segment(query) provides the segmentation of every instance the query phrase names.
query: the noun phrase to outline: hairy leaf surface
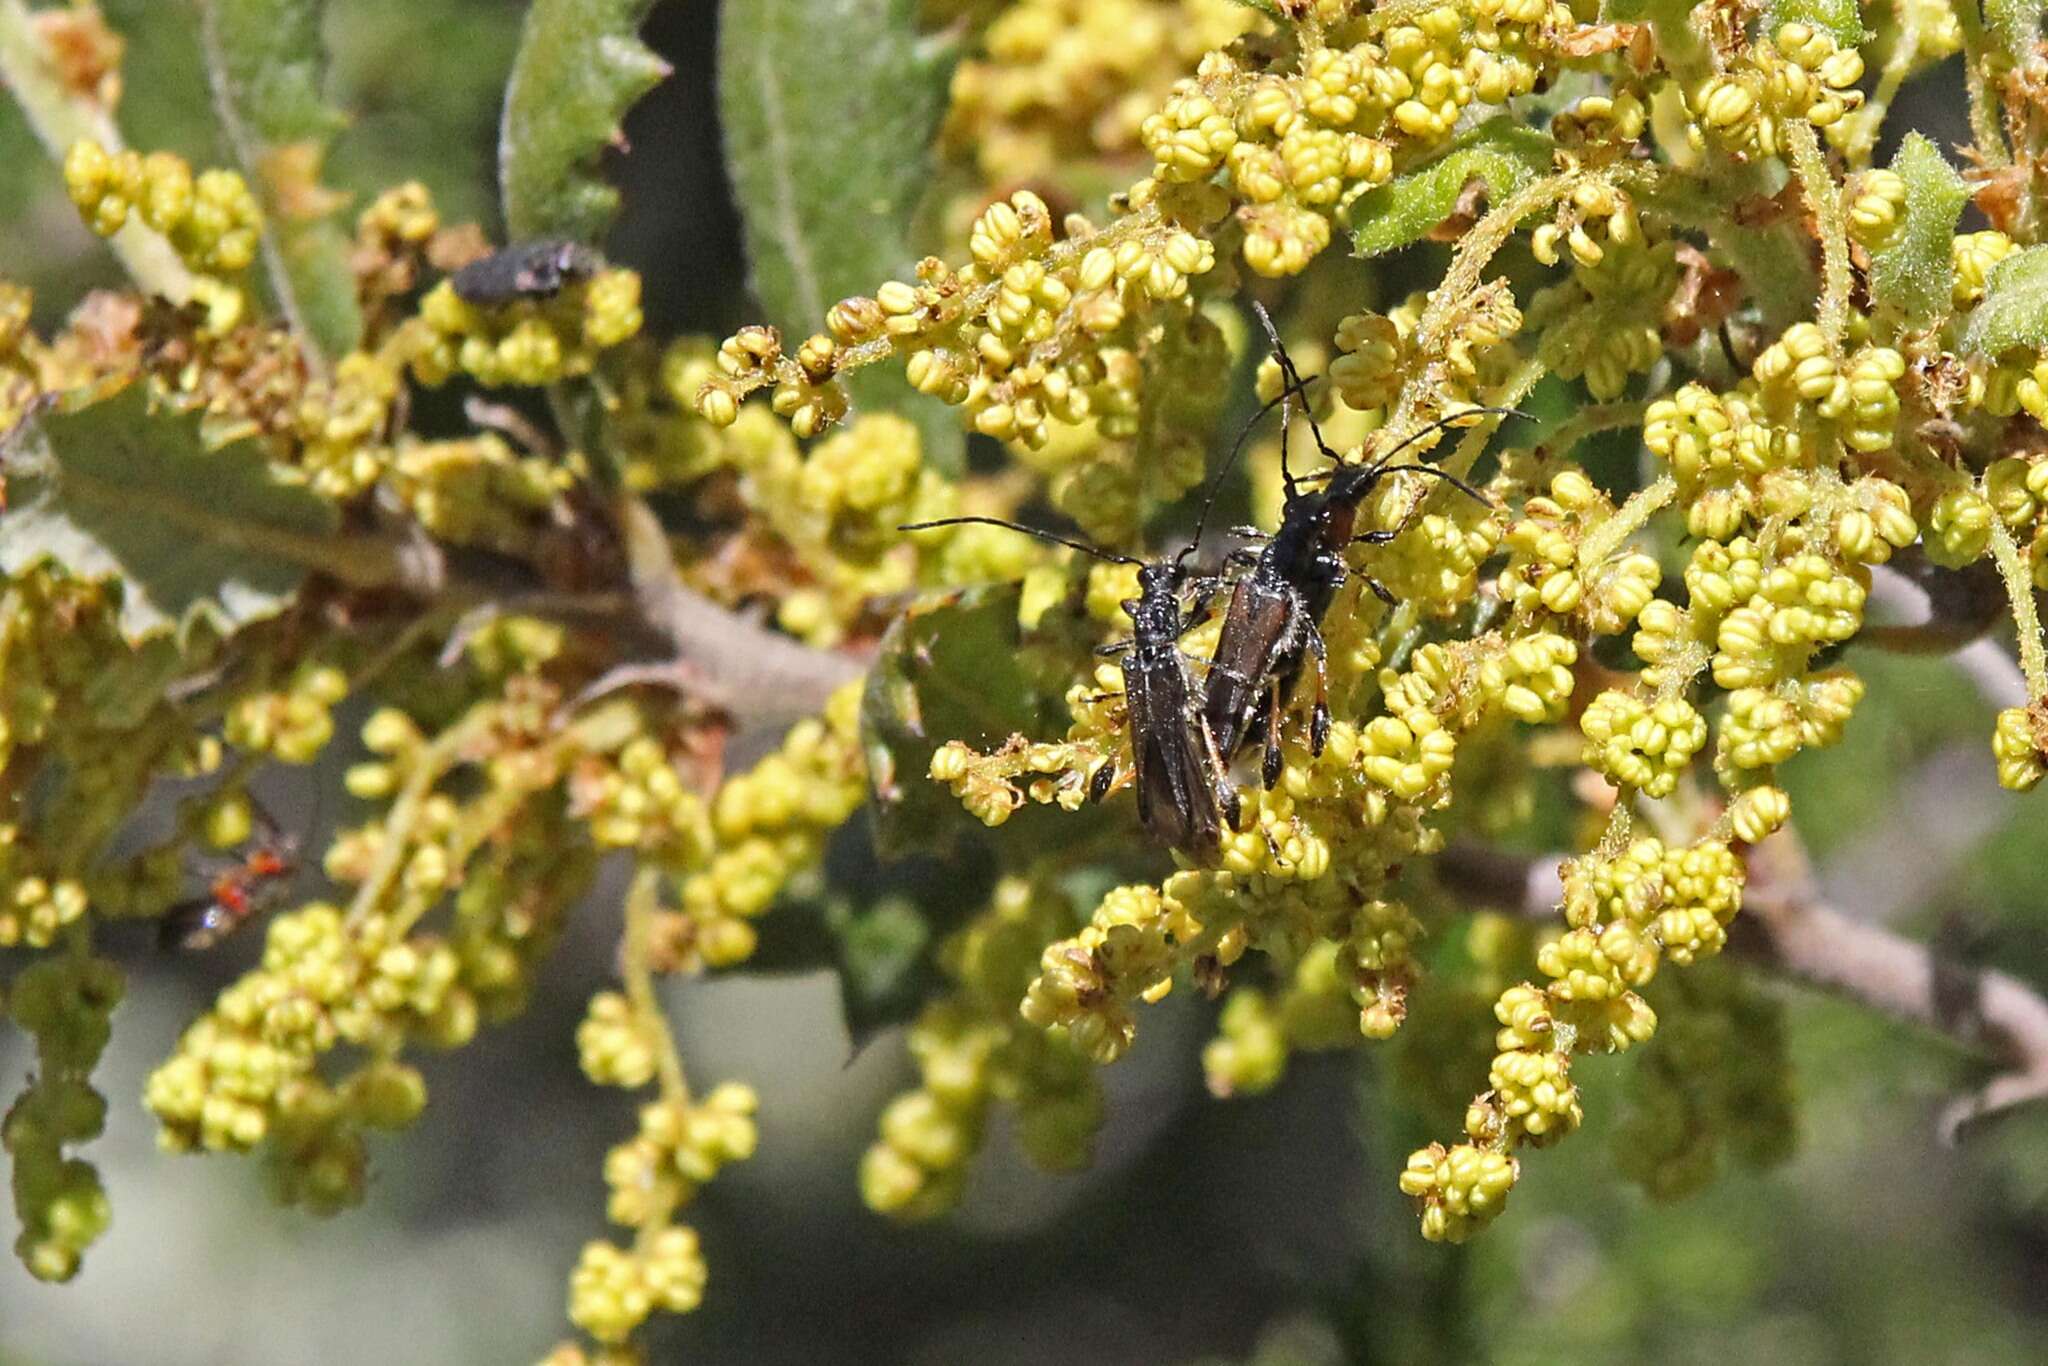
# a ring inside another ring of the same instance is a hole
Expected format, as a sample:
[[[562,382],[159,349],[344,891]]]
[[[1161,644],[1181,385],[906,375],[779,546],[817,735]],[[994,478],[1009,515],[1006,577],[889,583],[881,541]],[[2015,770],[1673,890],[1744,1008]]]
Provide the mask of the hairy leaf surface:
[[[1875,297],[1914,324],[1925,324],[1945,313],[1950,305],[1954,276],[1952,238],[1969,193],[1967,186],[1931,141],[1917,131],[1907,135],[1890,167],[1905,182],[1907,191],[1903,225],[1897,242],[1873,255],[1871,282]]]
[[[1485,183],[1490,202],[1498,204],[1550,169],[1550,142],[1545,136],[1502,115],[1468,132],[1443,156],[1422,169],[1371,190],[1353,203],[1349,211],[1355,255],[1370,257],[1419,241],[1452,213],[1465,186],[1475,178]]]
[[[1772,33],[1783,24],[1797,22],[1830,33],[1842,48],[1860,47],[1870,36],[1863,25],[1858,0],[1771,0],[1763,32]]]
[[[638,30],[653,0],[535,0],[528,11],[506,93],[499,147],[499,179],[506,225],[515,240],[558,235],[592,243],[599,242],[618,207],[618,193],[600,174],[601,153],[618,140],[620,122],[630,106],[669,74],[669,67],[639,40]]]
[[[2024,64],[2032,55],[2035,44],[2039,41],[2044,11],[2044,0],[1984,0],[1983,13],[1985,26],[2014,61]]]
[[[1966,353],[1994,357],[2010,348],[2048,346],[2048,246],[2035,246],[2003,260],[1995,267],[1987,283],[1987,293],[1970,320],[1961,345]]]
[[[256,442],[244,440],[213,450],[203,441],[197,415],[152,414],[140,384],[76,412],[45,415],[11,433],[5,449],[9,502],[0,548],[0,571],[16,573],[46,556],[81,577],[118,579],[122,586],[121,628],[130,641],[208,621],[224,634],[283,610],[304,578],[310,548],[336,528],[335,510],[304,487],[280,480]]]

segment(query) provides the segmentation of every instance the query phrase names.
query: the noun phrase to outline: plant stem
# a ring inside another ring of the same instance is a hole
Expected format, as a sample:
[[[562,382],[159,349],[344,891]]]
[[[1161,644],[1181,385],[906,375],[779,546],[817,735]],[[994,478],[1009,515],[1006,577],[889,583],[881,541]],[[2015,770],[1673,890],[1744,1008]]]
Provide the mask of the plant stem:
[[[1677,493],[1676,478],[1667,473],[1631,496],[1613,516],[1588,533],[1581,542],[1578,555],[1578,568],[1589,570],[1599,565],[1617,551],[1626,539],[1642,528],[1654,514],[1673,501]]]
[[[2029,702],[2038,703],[2048,696],[2048,649],[2044,649],[2041,626],[2034,602],[2032,572],[2003,520],[1993,518],[1991,528],[1991,549],[2005,586],[2015,624],[2021,669],[2026,680]]]
[[[19,106],[54,162],[61,165],[74,144],[94,140],[112,155],[126,146],[109,110],[89,98],[66,87],[37,31],[33,17],[21,0],[0,0],[0,79]],[[133,217],[108,243],[130,277],[145,291],[181,304],[190,299],[195,279],[165,239]]]
[[[1822,152],[1814,125],[1802,119],[1788,122],[1795,169],[1809,210],[1815,218],[1823,251],[1823,292],[1817,308],[1817,321],[1833,353],[1839,354],[1847,321],[1851,274],[1846,225],[1839,190]]]
[[[2011,164],[2011,156],[2000,130],[1997,114],[1997,103],[1986,78],[1988,51],[1985,31],[1976,4],[1959,4],[1952,7],[1962,35],[1964,51],[1963,64],[1968,96],[1968,117],[1975,149],[1986,168],[1999,168]]]
[[[660,867],[645,862],[636,868],[624,905],[624,940],[621,952],[622,976],[630,1004],[656,1039],[657,1076],[662,1100],[679,1106],[688,1104],[689,1094],[679,1051],[654,989],[651,961],[651,939],[659,904]]]
[[[382,826],[383,840],[370,873],[360,885],[347,913],[346,924],[357,928],[369,918],[402,870],[412,830],[435,786],[459,760],[465,748],[497,719],[498,705],[492,701],[475,705],[463,719],[447,729],[416,755],[410,772],[390,807]]]

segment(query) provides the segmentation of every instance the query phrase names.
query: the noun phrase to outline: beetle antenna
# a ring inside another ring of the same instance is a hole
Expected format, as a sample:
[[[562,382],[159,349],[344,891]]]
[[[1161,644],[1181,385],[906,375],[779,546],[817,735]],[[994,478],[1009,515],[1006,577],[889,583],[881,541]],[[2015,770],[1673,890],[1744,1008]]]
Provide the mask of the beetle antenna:
[[[1481,414],[1534,420],[1531,414],[1511,406],[1476,406],[1438,417],[1404,438],[1382,456],[1379,463],[1384,467],[1392,457],[1427,435],[1452,427],[1474,414]]]
[[[1208,493],[1198,518],[1193,538],[1176,557],[1177,564],[1197,548],[1204,534],[1207,520],[1224,482],[1247,443],[1258,422],[1277,407],[1285,406],[1291,396],[1297,396],[1310,384],[1314,383],[1320,376],[1300,381],[1299,389],[1291,384],[1283,388],[1282,393],[1264,403],[1245,423],[1225,458],[1210,481]],[[1283,461],[1285,424],[1283,420]]]
[[[1519,417],[1531,420],[1530,414],[1512,407],[1472,407],[1432,420],[1401,440],[1369,468],[1381,471],[1402,470],[1426,470],[1457,482],[1455,478],[1431,467],[1415,465],[1393,466],[1388,463],[1393,457],[1430,434],[1450,428],[1476,414]],[[1324,478],[1334,474],[1335,470],[1324,470],[1307,478]]]
[[[1456,488],[1484,506],[1491,508],[1495,505],[1472,485],[1463,479],[1438,467],[1423,463],[1383,464],[1370,467],[1373,480],[1385,475],[1404,472],[1419,473],[1434,477]]]
[[[1311,381],[1302,377],[1285,347],[1269,314],[1262,304],[1254,301],[1253,307],[1267,336],[1272,354],[1283,375],[1282,402],[1292,396],[1302,398],[1302,409],[1319,451],[1333,463],[1342,463],[1341,459],[1323,438],[1319,424],[1306,400],[1306,389]],[[1284,413],[1281,452],[1283,481],[1287,494],[1291,499],[1297,492],[1297,481],[1289,465],[1286,432],[1291,417]]]
[[[994,517],[965,515],[917,523],[898,525],[897,530],[907,532],[968,524],[989,525],[1008,529],[1069,548],[1108,562],[1143,567],[1146,562],[1136,557],[1103,550],[1090,544],[1038,528]]]

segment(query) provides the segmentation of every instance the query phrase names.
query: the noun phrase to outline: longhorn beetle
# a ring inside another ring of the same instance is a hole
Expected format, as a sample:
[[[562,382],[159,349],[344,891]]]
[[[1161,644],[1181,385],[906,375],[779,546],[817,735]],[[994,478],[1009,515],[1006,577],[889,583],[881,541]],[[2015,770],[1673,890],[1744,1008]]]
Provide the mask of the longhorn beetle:
[[[1265,712],[1264,784],[1271,788],[1280,772],[1279,727],[1283,703],[1297,681],[1305,658],[1313,662],[1317,685],[1310,730],[1311,752],[1320,755],[1330,729],[1325,680],[1326,649],[1319,625],[1337,590],[1351,574],[1343,555],[1350,543],[1383,544],[1394,540],[1398,530],[1375,530],[1354,536],[1358,504],[1387,476],[1405,471],[1440,479],[1485,504],[1484,496],[1453,474],[1423,463],[1393,464],[1390,458],[1419,438],[1480,413],[1520,415],[1511,408],[1470,408],[1427,424],[1372,464],[1346,464],[1324,441],[1311,414],[1310,425],[1320,451],[1335,464],[1314,477],[1327,480],[1321,489],[1304,490],[1285,462],[1289,399],[1306,389],[1263,306],[1254,304],[1282,372],[1282,470],[1286,493],[1280,524],[1256,556],[1240,551],[1232,558],[1251,567],[1235,581],[1206,683],[1203,716],[1226,765],[1244,745],[1263,705]],[[1391,605],[1394,596],[1375,579],[1361,576],[1375,594]]]
[[[1131,638],[1100,647],[1099,654],[1122,654],[1126,712],[1132,751],[1132,776],[1141,824],[1153,840],[1202,862],[1215,858],[1224,826],[1238,820],[1238,800],[1219,751],[1197,705],[1178,638],[1207,617],[1216,582],[1190,573],[1185,562],[1199,542],[1200,534],[1172,558],[1149,561],[1108,551],[1043,530],[991,517],[959,516],[902,526],[908,532],[967,523],[998,526],[1065,546],[1109,563],[1137,566],[1141,595],[1122,604],[1134,623]],[[1091,780],[1090,799],[1102,800],[1116,783],[1114,760],[1100,766]],[[1182,609],[1183,589],[1194,586],[1198,597],[1193,609]]]
[[[1185,561],[1199,547],[1217,492],[1260,417],[1301,387],[1298,377],[1294,388],[1262,406],[1242,430],[1211,484],[1191,540],[1170,560],[1142,560],[1014,522],[986,516],[962,516],[900,526],[899,530],[914,531],[961,524],[995,525],[1064,546],[1107,562],[1137,566],[1141,595],[1122,604],[1135,623],[1130,639],[1101,647],[1100,654],[1123,654],[1127,722],[1132,742],[1132,773],[1141,824],[1155,841],[1206,862],[1216,855],[1223,826],[1239,823],[1239,800],[1226,771],[1228,752],[1218,745],[1202,709],[1196,705],[1179,637],[1208,619],[1211,603],[1222,582],[1214,576],[1191,575]],[[1112,761],[1099,767],[1091,780],[1089,799],[1101,801],[1117,783]],[[1182,591],[1192,586],[1197,594],[1191,609],[1181,607]]]

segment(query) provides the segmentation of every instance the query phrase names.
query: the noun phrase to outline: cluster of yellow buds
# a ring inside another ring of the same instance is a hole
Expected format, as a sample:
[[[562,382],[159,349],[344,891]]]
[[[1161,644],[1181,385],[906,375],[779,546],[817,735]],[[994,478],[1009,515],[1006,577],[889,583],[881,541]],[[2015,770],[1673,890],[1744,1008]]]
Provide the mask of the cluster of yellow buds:
[[[1106,754],[1101,741],[1090,738],[1053,742],[1030,742],[1015,736],[1003,746],[983,755],[962,741],[948,741],[933,754],[928,776],[947,785],[969,813],[989,827],[1001,826],[1029,799],[1076,811],[1087,801],[1089,781],[1102,764],[1116,762],[1113,751]],[[1122,671],[1106,665],[1098,671],[1098,680],[1121,694]],[[1018,780],[1029,775],[1039,775],[1022,784]],[[1114,733],[1107,724],[1104,733]]]
[[[1057,941],[1043,951],[1039,975],[1030,982],[1021,1007],[1023,1018],[1042,1028],[1060,1026],[1077,1049],[1100,1064],[1116,1060],[1130,1044],[1137,1027],[1130,1003],[1136,999],[1161,1000],[1172,987],[1172,973],[1178,962],[1176,948],[1199,941],[1202,929],[1179,902],[1156,886],[1132,885],[1113,889],[1103,897],[1086,928],[1073,939]]]
[[[1975,306],[1984,298],[1991,272],[1997,264],[2020,250],[2020,245],[2004,232],[1988,230],[1956,235],[1952,240],[1951,255],[1955,274],[1952,286],[1952,305],[1959,312]]]
[[[657,1311],[678,1314],[693,1311],[701,1302],[709,1273],[694,1228],[670,1225],[629,1250],[599,1239],[586,1244],[570,1280],[568,1311],[571,1321],[601,1343],[620,1344]]]
[[[1862,104],[1863,96],[1856,88],[1865,71],[1857,50],[1840,48],[1831,34],[1800,22],[1781,24],[1770,41],[1744,47],[1729,69],[1703,80],[1689,95],[1688,102],[1696,117],[1687,134],[1701,147],[1707,137],[1740,154],[1762,157],[1778,156],[1786,149],[1785,121],[1801,119],[1837,138],[1852,127],[1844,117]]]
[[[1519,519],[1509,527],[1506,540],[1512,554],[1499,579],[1501,596],[1523,614],[1569,618],[1584,631],[1605,635],[1623,632],[1652,600],[1662,575],[1656,559],[1616,543],[1607,524],[1617,516],[1613,502],[1581,471],[1570,468],[1553,477],[1548,496],[1529,498]]]
[[[1904,357],[1890,347],[1866,346],[1844,361],[1835,356],[1823,331],[1812,323],[1796,323],[1756,357],[1752,370],[1757,390],[1770,417],[1785,427],[1826,424],[1850,451],[1866,454],[1886,450],[1894,444],[1898,406],[1898,383],[1906,369]]]
[[[1202,1061],[1208,1091],[1219,1098],[1262,1094],[1279,1082],[1291,1053],[1320,1051],[1352,1046],[1363,1037],[1386,1037],[1360,1028],[1353,992],[1340,968],[1343,946],[1328,940],[1316,943],[1292,967],[1275,998],[1254,987],[1234,987],[1219,1014],[1217,1035],[1203,1048]]]
[[[1464,497],[1433,500],[1419,512],[1405,518],[1407,489],[1398,478],[1388,481],[1385,491],[1365,506],[1373,525],[1400,531],[1395,541],[1374,551],[1369,571],[1401,602],[1415,610],[1447,616],[1471,599],[1478,589],[1480,569],[1494,553],[1506,531],[1502,514],[1495,508]],[[1363,614],[1353,612],[1349,617],[1357,621]]]
[[[1705,746],[1708,736],[1706,719],[1683,697],[1671,697],[1648,702],[1618,690],[1606,690],[1591,702],[1582,715],[1579,723],[1587,741],[1583,761],[1618,784],[1636,789],[1649,798],[1670,796],[1693,758]]]
[[[712,843],[709,811],[703,799],[686,785],[672,756],[657,737],[644,733],[633,736],[615,755],[585,755],[571,773],[572,812],[588,824],[593,842],[601,849],[634,849],[642,859],[652,859],[680,872],[692,871],[706,862]]]
[[[815,435],[844,415],[847,399],[835,377],[847,354],[882,342],[907,359],[907,375],[915,388],[965,408],[977,432],[1032,448],[1045,444],[1053,421],[1077,425],[1105,406],[1119,408],[1117,360],[1129,350],[1108,344],[1140,303],[1183,299],[1190,279],[1214,268],[1214,252],[1208,241],[1153,215],[1130,215],[1123,228],[1098,234],[1082,220],[1069,220],[1064,241],[1056,241],[1051,212],[1036,195],[1024,190],[987,208],[973,229],[974,264],[957,271],[933,257],[919,263],[917,284],[889,281],[870,297],[844,299],[827,314],[827,331],[806,339],[788,359],[774,329],[754,326],[730,337],[720,349],[720,372],[696,397],[697,411],[718,426],[737,418],[739,398],[757,386],[774,384],[771,406],[791,421],[799,436]]]
[[[175,1054],[150,1077],[144,1100],[160,1123],[160,1143],[173,1150],[245,1150],[273,1138],[286,1165],[321,1155],[293,1139],[309,1131],[333,1132],[343,1108],[363,1123],[408,1122],[417,1105],[399,1120],[386,1088],[366,1084],[330,1086],[316,1072],[320,1058],[344,1041],[388,1056],[408,1041],[455,1047],[472,1036],[476,1021],[474,1002],[458,984],[459,966],[451,948],[431,938],[393,939],[382,921],[352,930],[333,906],[315,903],[271,923],[261,964],[220,995],[213,1010],[186,1031]],[[360,1163],[346,1191],[318,1183],[324,1204],[360,1194]]]
[[[0,1144],[11,1157],[11,1188],[22,1228],[14,1249],[32,1276],[47,1282],[67,1281],[77,1272],[83,1251],[108,1227],[112,1211],[97,1171],[87,1162],[66,1155],[65,1147],[95,1138],[103,1129],[107,1103],[87,1081],[110,1036],[110,1018],[125,989],[120,971],[109,961],[71,952],[36,960],[12,979],[5,1018],[36,1041],[37,1075],[0,1120]]]
[[[1518,983],[1502,993],[1493,1010],[1500,1025],[1487,1090],[1473,1101],[1465,1117],[1466,1140],[1451,1148],[1436,1143],[1411,1155],[1400,1185],[1417,1202],[1425,1238],[1459,1242],[1498,1215],[1519,1172],[1514,1149],[1549,1145],[1577,1129],[1583,1117],[1579,1091],[1570,1074],[1574,1057],[1623,1051],[1652,1037],[1658,1019],[1638,993],[1654,976],[1662,958],[1684,966],[1719,952],[1741,900],[1744,871],[1727,844],[1712,839],[1673,849],[1654,839],[1642,839],[1609,853],[1594,852],[1565,866],[1564,933],[1540,949],[1537,962],[1547,984]]]
[[[2038,720],[2035,707],[2002,709],[1996,720],[1992,744],[2000,784],[2008,790],[2025,792],[2034,789],[2048,773],[2048,738]]]
[[[403,441],[392,451],[384,483],[424,528],[445,541],[513,554],[529,548],[537,531],[547,526],[551,512],[567,517],[559,501],[575,477],[572,468],[537,455],[517,453],[498,435],[487,433],[446,441]]]
[[[127,150],[111,154],[96,141],[82,140],[74,144],[65,158],[64,179],[72,200],[88,226],[101,236],[111,236],[127,224],[132,213],[165,238],[195,272],[218,276],[236,274],[255,262],[263,219],[253,195],[239,173],[215,168],[196,175],[185,159],[164,151],[144,155]]]
[[[1346,405],[1364,412],[1385,407],[1395,399],[1408,379],[1430,360],[1443,361],[1442,389],[1429,397],[1437,410],[1447,413],[1482,402],[1478,395],[1498,383],[1513,360],[1511,342],[1525,321],[1505,280],[1491,282],[1460,303],[1455,323],[1438,340],[1439,355],[1423,355],[1417,327],[1435,294],[1417,291],[1385,315],[1369,312],[1349,315],[1340,322],[1334,339],[1337,354],[1329,363],[1328,378]],[[1278,394],[1277,369],[1269,381],[1262,370],[1261,393]]]
[[[954,509],[953,485],[925,465],[917,427],[891,413],[865,416],[800,452],[784,431],[772,428],[781,439],[727,442],[728,455],[744,478],[743,493],[767,523],[795,552],[816,583],[794,589],[778,604],[777,623],[816,647],[836,646],[872,599],[905,591],[916,583],[921,556],[906,549],[898,525],[950,514]],[[914,545],[931,545],[929,538],[916,538]]]
[[[402,382],[398,367],[380,355],[357,350],[339,359],[330,377],[309,379],[292,416],[292,436],[298,444],[294,462],[308,473],[310,488],[325,497],[343,501],[365,492],[385,473],[391,451],[377,439],[387,423]]]
[[[1678,495],[1685,506],[1688,532],[1706,539],[1725,540],[1735,535],[1746,518],[1755,517],[1759,506],[1756,478],[1798,457],[1797,437],[1779,440],[1740,393],[1720,395],[1697,383],[1686,383],[1669,397],[1653,401],[1645,412],[1643,444],[1667,463],[1678,481]]]
[[[871,1208],[899,1219],[927,1218],[951,1208],[960,1198],[969,1161],[982,1143],[988,1112],[998,1100],[1016,1106],[1018,1140],[1033,1163],[1047,1170],[1070,1170],[1085,1164],[1101,1114],[1101,1094],[1092,1066],[1069,1043],[1030,1025],[1016,1010],[1044,942],[1071,929],[1076,915],[1071,901],[1041,880],[1008,877],[999,883],[986,910],[948,940],[939,955],[951,989],[923,1010],[909,1032],[909,1049],[919,1068],[920,1086],[893,1099],[881,1116],[878,1139],[866,1152],[859,1171],[862,1196]]]
[[[1718,734],[1717,764],[1726,775],[1737,770],[1765,769],[1786,762],[1803,749],[1829,746],[1836,742],[1865,689],[1862,680],[1845,671],[1830,671],[1768,689],[1746,686],[1730,693]]]
[[[249,692],[235,699],[222,726],[225,741],[240,749],[296,764],[312,764],[333,737],[333,709],[348,693],[347,675],[331,664],[308,661],[298,666],[282,686]]]
[[[1498,1216],[1519,1174],[1519,1162],[1511,1155],[1467,1142],[1450,1146],[1434,1143],[1410,1155],[1399,1181],[1401,1191],[1416,1201],[1421,1211],[1421,1233],[1429,1241],[1461,1243]]]
[[[759,1102],[751,1087],[729,1081],[716,1087],[700,1101],[657,1100],[641,1108],[637,1135],[609,1150],[603,1170],[610,1195],[607,1213],[613,1223],[637,1228],[686,1204],[695,1192],[728,1164],[751,1157],[759,1141],[754,1117]]]
[[[1539,292],[1531,301],[1528,324],[1539,333],[1538,356],[1562,379],[1582,379],[1595,399],[1618,398],[1632,374],[1648,371],[1664,353],[1663,317],[1679,278],[1674,241],[1647,236],[1630,196],[1606,183],[1591,180],[1577,187],[1554,221],[1539,226],[1531,236],[1532,251],[1543,264],[1556,264],[1564,248],[1574,263],[1570,280]]]
[[[1570,20],[1565,7],[1542,0],[1518,0],[1463,9],[1449,4],[1404,16],[1371,39],[1339,47],[1305,42],[1294,70],[1257,70],[1224,53],[1213,53],[1142,125],[1141,136],[1154,158],[1153,178],[1163,183],[1204,184],[1217,175],[1236,203],[1246,264],[1263,276],[1298,274],[1331,240],[1333,221],[1363,192],[1392,178],[1397,159],[1427,152],[1449,139],[1468,105],[1498,103],[1533,88],[1556,60],[1553,33]]]
[[[380,192],[357,217],[350,266],[356,277],[358,292],[368,312],[387,301],[413,291],[435,238],[442,230],[442,218],[429,189],[420,181],[408,181]]]
[[[792,728],[777,751],[746,772],[727,779],[710,802],[711,853],[702,867],[682,880],[679,891],[681,913],[691,924],[702,952],[730,964],[752,954],[755,936],[751,921],[765,912],[791,881],[814,871],[824,855],[827,838],[867,799],[867,769],[860,742],[859,717],[862,683],[856,680],[833,694],[822,716],[805,719]]]
[[[582,279],[570,280],[551,298],[524,298],[493,306],[467,302],[446,279],[422,298],[417,316],[406,325],[401,347],[415,377],[423,384],[440,385],[462,372],[486,387],[534,387],[589,374],[599,354],[637,335],[643,321],[638,273],[620,268],[604,268]]]
[[[0,886],[6,890],[0,894],[0,948],[47,948],[55,944],[61,931],[83,919],[90,900],[85,884],[76,878],[61,876],[50,878],[24,870],[15,848],[20,828],[13,824],[0,824]]]
[[[955,67],[942,139],[955,156],[972,158],[985,183],[1035,182],[1068,173],[1077,158],[1122,160],[1137,151],[1144,112],[1156,105],[1174,76],[1192,70],[1204,54],[1227,45],[1256,19],[1230,0],[1025,0],[1000,9],[981,36],[980,51]]]
[[[1898,240],[1904,227],[1909,189],[1905,181],[1897,172],[1884,168],[1869,168],[1852,179],[1847,212],[1848,232],[1851,239],[1869,252],[1883,251]]]

